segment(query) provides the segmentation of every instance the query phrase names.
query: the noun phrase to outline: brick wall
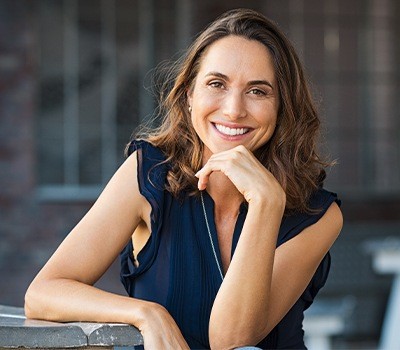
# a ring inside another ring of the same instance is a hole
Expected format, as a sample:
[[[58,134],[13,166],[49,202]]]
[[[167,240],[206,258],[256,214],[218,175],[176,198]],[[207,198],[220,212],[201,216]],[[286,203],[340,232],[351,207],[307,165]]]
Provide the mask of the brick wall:
[[[0,259],[0,271],[2,279],[0,291],[0,300],[4,303],[20,304],[21,289],[25,287],[30,273],[22,266],[32,267],[32,260],[29,256],[29,251],[33,251],[35,247],[29,247],[29,242],[36,231],[38,222],[34,219],[37,215],[37,207],[32,199],[32,194],[34,187],[34,152],[33,121],[35,83],[34,78],[33,47],[35,39],[30,28],[32,24],[29,14],[29,8],[28,1],[13,2],[3,0],[0,4],[0,153]]]
[[[35,35],[35,7],[30,0],[1,0],[0,5],[0,277],[0,304],[22,306],[24,293],[30,282],[68,232],[86,212],[91,203],[43,203],[38,201],[35,195],[37,163],[36,164],[35,135],[36,63],[37,57],[35,46],[37,39]],[[115,265],[101,283],[106,289],[123,292],[118,280],[118,269]]]

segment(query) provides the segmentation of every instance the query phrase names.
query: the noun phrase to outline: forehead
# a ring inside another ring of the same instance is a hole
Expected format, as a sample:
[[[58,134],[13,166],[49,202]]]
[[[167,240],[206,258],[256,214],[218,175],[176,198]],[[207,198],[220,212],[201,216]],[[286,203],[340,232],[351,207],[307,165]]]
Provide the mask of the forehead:
[[[244,74],[255,79],[263,78],[273,80],[275,76],[275,72],[271,55],[267,47],[258,41],[231,35],[218,40],[209,46],[203,55],[200,64],[199,75],[206,74],[211,71],[220,72],[229,75]]]

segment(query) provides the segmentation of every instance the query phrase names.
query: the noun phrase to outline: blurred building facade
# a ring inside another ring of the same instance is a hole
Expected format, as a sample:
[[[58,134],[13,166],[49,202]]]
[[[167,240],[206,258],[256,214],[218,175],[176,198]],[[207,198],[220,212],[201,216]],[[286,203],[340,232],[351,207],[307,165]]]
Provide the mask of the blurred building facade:
[[[278,23],[295,45],[304,64],[318,102],[324,127],[322,149],[339,163],[328,174],[326,187],[340,194],[346,223],[342,235],[332,250],[333,262],[330,279],[321,296],[329,299],[352,294],[358,302],[343,339],[369,338],[373,342],[378,338],[391,281],[390,276],[377,276],[371,268],[371,258],[362,248],[364,241],[400,235],[400,114],[397,104],[400,91],[400,46],[397,41],[400,34],[400,3],[396,0],[233,0],[229,1],[193,0],[0,0],[0,271],[1,277],[0,304],[23,306],[23,294],[31,280],[63,239],[89,208],[109,178],[123,160],[123,150],[134,128],[151,115],[155,105],[152,89],[151,70],[165,60],[176,58],[202,28],[221,13],[231,8],[246,7],[256,9]],[[99,283],[105,289],[123,293],[118,280],[118,265],[117,261]]]

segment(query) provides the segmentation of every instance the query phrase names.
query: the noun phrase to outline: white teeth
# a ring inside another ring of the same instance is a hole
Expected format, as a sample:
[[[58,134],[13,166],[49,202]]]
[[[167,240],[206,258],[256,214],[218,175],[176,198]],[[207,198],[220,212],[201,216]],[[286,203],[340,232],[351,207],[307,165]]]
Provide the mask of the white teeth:
[[[217,130],[226,135],[232,136],[241,135],[242,135],[249,131],[249,129],[247,128],[230,128],[219,124],[215,124]]]

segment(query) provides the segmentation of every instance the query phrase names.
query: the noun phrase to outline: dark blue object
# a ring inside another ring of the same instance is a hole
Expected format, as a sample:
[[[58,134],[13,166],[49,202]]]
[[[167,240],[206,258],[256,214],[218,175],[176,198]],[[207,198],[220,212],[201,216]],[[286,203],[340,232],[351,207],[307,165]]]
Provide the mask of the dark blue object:
[[[164,154],[157,148],[144,141],[135,141],[130,144],[129,154],[137,150],[138,166],[138,177],[140,192],[149,202],[152,208],[151,219],[151,236],[138,256],[139,266],[135,268],[132,241],[127,245],[121,254],[121,280],[130,296],[141,299],[156,302],[164,306],[172,315],[189,345],[193,349],[202,349],[209,348],[208,327],[212,305],[222,281],[214,258],[202,210],[200,197],[194,196],[186,196],[182,200],[174,198],[170,193],[164,190],[164,186],[168,169]],[[328,252],[319,266],[313,278],[303,294],[282,320],[258,346],[264,349],[305,349],[302,325],[304,310],[308,308],[321,287],[325,284],[330,266],[330,256]],[[334,201],[338,202],[336,194],[320,189],[310,199],[311,208],[322,209],[316,214],[308,214],[302,213],[284,217],[280,229],[277,247],[295,236],[305,228],[318,221]],[[214,202],[205,190],[204,200],[213,240],[220,266],[222,266],[214,219]],[[247,204],[242,204],[233,235],[232,256],[235,250],[247,212]]]

